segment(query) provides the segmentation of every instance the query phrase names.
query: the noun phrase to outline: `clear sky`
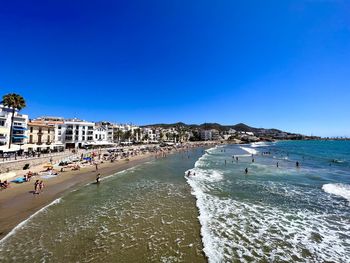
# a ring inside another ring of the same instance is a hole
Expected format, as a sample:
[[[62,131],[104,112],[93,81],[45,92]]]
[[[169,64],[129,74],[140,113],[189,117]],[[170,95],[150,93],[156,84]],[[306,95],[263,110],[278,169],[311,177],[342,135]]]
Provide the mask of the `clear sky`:
[[[255,127],[273,127],[294,132],[326,136],[350,136],[350,1],[324,0],[295,1],[279,0],[272,1],[198,0],[132,0],[116,1],[96,0],[18,1],[0,1],[0,95],[12,92],[20,93],[25,97],[28,106],[23,112],[28,113],[31,118],[43,115],[56,115],[66,117],[77,117],[91,121],[105,120],[141,124],[182,121],[188,123],[217,122],[228,125],[242,122]]]

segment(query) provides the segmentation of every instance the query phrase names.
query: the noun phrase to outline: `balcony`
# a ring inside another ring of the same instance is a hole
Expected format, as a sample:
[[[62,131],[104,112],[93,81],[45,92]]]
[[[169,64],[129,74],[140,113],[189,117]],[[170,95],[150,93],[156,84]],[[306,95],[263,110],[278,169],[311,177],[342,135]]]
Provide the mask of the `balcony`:
[[[13,128],[14,132],[15,131],[17,130],[18,131],[22,131],[29,130],[27,128],[21,125],[14,125]]]

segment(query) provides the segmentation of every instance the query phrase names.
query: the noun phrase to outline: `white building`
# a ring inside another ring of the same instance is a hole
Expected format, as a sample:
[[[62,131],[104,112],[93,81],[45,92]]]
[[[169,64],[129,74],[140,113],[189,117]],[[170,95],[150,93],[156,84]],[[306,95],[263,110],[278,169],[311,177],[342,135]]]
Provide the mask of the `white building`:
[[[210,129],[212,130],[201,130],[200,134],[201,140],[207,141],[208,140],[218,140],[223,139],[220,136],[220,135],[219,131],[215,129]]]
[[[99,122],[95,123],[94,140],[103,141],[101,140],[112,143],[114,142],[114,126],[112,123],[105,121],[101,121],[103,122]],[[96,136],[97,134],[97,138]]]
[[[208,140],[212,140],[212,134],[211,130],[201,130],[200,132],[200,136],[201,140],[207,141]]]
[[[233,135],[237,133],[237,131],[235,129],[231,128],[230,128],[228,132],[229,135]]]
[[[108,128],[104,125],[96,125],[94,129],[94,141],[103,142],[107,142],[108,138]]]
[[[20,114],[16,111],[15,111],[13,127],[13,133],[11,143],[12,141],[11,149],[8,149],[9,144],[10,140],[11,122],[12,114],[12,109],[4,106],[0,104],[0,151],[6,152],[9,151],[15,151],[20,149],[22,145],[26,143],[27,139],[27,133],[28,115]]]
[[[94,140],[94,131],[95,125],[93,122],[89,122],[77,119],[68,119],[70,120],[65,120],[63,124],[57,124],[55,130],[55,136],[58,142],[62,142],[65,146],[65,148],[79,148],[83,147],[88,144],[91,144]]]

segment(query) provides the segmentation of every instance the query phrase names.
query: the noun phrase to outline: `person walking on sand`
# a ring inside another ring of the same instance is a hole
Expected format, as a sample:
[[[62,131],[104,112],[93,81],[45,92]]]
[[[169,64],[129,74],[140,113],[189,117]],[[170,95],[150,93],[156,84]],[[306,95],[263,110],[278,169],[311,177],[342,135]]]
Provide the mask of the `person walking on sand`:
[[[99,164],[95,163],[96,172],[98,169],[98,165]]]
[[[44,187],[44,182],[42,181],[40,181],[39,186],[39,191],[42,192]]]
[[[96,183],[99,184],[100,182],[101,176],[99,172],[96,177]]]
[[[33,194],[39,194],[38,190],[39,186],[39,180],[36,180],[34,184],[34,190]]]

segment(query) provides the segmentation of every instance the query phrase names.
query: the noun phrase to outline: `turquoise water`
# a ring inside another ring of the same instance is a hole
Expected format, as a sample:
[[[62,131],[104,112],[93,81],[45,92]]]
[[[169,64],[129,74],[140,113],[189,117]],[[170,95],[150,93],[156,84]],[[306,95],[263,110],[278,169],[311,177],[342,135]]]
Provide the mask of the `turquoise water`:
[[[189,152],[170,155],[166,158],[154,160],[103,179],[99,185],[90,184],[66,195],[38,213],[31,218],[0,243],[0,262],[6,262],[178,262],[205,262],[200,235],[200,228],[195,200],[191,194],[191,190],[183,175],[185,171],[193,166],[195,162],[203,153],[202,148]]]
[[[258,143],[247,145],[233,145],[209,149],[196,163],[191,171],[197,174],[188,178],[188,182],[191,186],[193,193],[197,198],[197,206],[200,212],[201,232],[203,237],[204,251],[211,262],[350,262],[350,141],[286,141],[274,143]],[[248,167],[248,173],[243,172]],[[298,161],[300,166],[296,167]]]

